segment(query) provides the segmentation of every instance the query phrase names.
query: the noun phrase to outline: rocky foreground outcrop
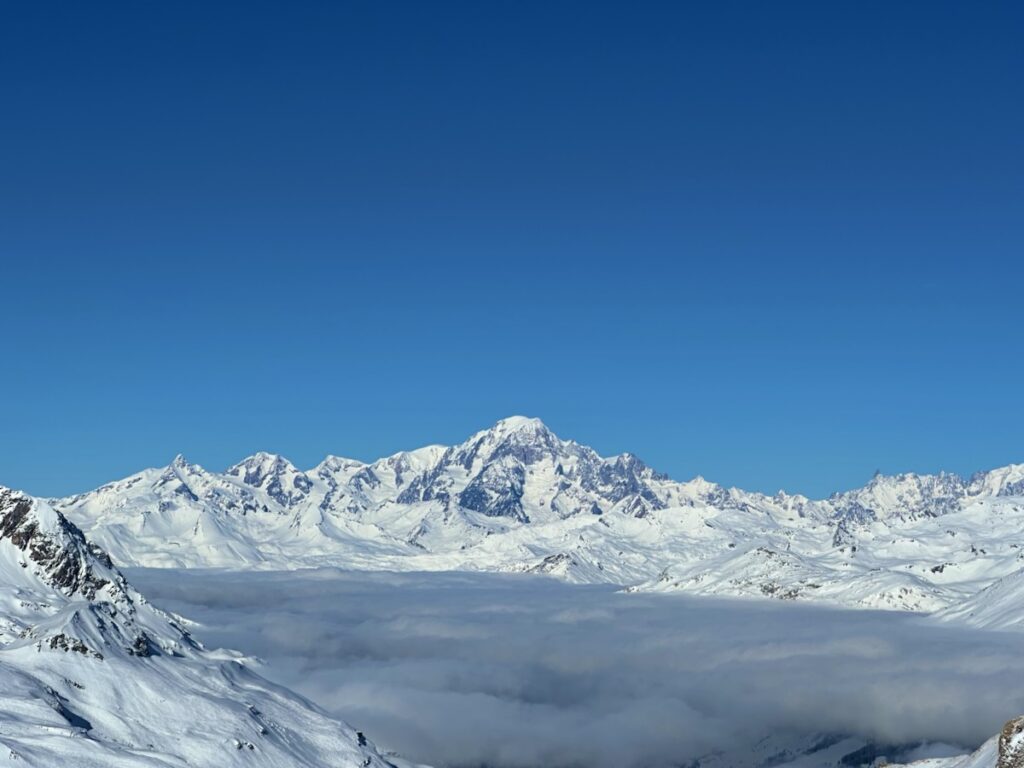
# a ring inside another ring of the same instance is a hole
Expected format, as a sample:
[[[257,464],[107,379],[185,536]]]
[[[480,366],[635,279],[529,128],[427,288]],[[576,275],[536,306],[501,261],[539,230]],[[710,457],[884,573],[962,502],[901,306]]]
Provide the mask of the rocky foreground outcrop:
[[[192,766],[196,768],[293,768],[298,765],[343,768],[394,768],[361,733],[330,717],[298,695],[258,677],[242,655],[228,650],[208,650],[192,638],[177,619],[149,603],[112,563],[107,553],[47,502],[0,486],[0,758],[39,768],[152,768],[156,766]]]
[[[1020,716],[1007,722],[1000,733],[998,743],[998,755],[997,768],[1024,768],[1024,716]]]

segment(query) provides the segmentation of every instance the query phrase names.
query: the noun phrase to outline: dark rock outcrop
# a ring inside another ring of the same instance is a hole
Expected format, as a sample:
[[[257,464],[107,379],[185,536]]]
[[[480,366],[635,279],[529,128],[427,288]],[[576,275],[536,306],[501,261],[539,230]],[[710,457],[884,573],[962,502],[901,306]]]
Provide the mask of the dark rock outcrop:
[[[1000,733],[998,743],[998,755],[996,768],[1024,768],[1024,716],[1020,716],[1007,722]]]
[[[43,528],[37,515],[33,515],[33,501],[8,489],[0,489],[0,539],[6,539],[34,564],[36,572],[50,586],[69,596],[80,596],[93,601],[96,593],[111,582],[97,573],[91,564],[98,563],[104,570],[116,572],[107,554],[101,549],[87,542],[80,529],[57,512],[50,530]]]

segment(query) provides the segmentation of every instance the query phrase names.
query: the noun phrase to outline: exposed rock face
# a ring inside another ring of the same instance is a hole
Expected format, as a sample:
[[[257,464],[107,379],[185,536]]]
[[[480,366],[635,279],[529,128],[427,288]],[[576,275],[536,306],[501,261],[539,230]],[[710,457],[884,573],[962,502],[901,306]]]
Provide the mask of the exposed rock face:
[[[8,539],[34,565],[34,569],[47,584],[69,596],[80,596],[92,601],[100,589],[111,583],[111,579],[97,571],[109,571],[116,574],[109,557],[98,547],[87,542],[80,530],[59,513],[53,513],[47,520],[34,512],[32,500],[9,489],[0,489],[0,539]]]
[[[133,655],[148,655],[161,651],[136,619],[141,597],[134,592],[103,549],[87,541],[81,530],[43,502],[0,486],[0,544],[13,546],[27,579],[36,578],[60,596],[30,603],[40,611],[36,617],[23,616],[21,635],[51,649],[78,653],[102,660],[105,656],[101,648],[116,646]],[[171,632],[167,633],[166,651],[173,653],[192,645],[189,637],[170,623]],[[56,625],[45,619],[47,613],[63,615],[63,622]]]
[[[475,511],[490,517],[504,517],[528,524],[529,518],[522,506],[525,478],[525,470],[517,460],[498,461],[488,464],[459,495],[459,503],[463,508]]]
[[[312,480],[281,456],[260,452],[227,470],[226,475],[240,478],[246,485],[264,490],[272,499],[285,508],[289,508],[304,500],[313,486]]]
[[[910,520],[939,516],[956,510],[963,499],[972,492],[971,483],[954,474],[922,475],[907,473],[890,477],[877,474],[864,488],[840,494],[834,494],[830,499],[836,518],[857,523],[864,523],[888,517]]]
[[[460,507],[490,517],[526,523],[535,521],[527,511],[524,496],[543,498],[547,503],[542,505],[563,517],[602,509],[602,503],[609,508],[624,500],[631,513],[641,518],[648,510],[665,508],[665,504],[650,484],[665,477],[651,470],[635,456],[627,454],[608,460],[603,459],[590,448],[559,439],[539,420],[514,417],[500,421],[494,428],[478,433],[465,443],[448,449],[427,469],[413,479],[394,500],[402,505],[438,499],[447,502],[454,497]]]
[[[836,548],[844,549],[848,548],[852,551],[856,551],[856,539],[847,526],[845,521],[841,520],[837,525],[832,542],[832,546]]]
[[[1020,716],[1007,722],[1000,733],[998,744],[998,757],[996,768],[1024,768],[1024,716]]]

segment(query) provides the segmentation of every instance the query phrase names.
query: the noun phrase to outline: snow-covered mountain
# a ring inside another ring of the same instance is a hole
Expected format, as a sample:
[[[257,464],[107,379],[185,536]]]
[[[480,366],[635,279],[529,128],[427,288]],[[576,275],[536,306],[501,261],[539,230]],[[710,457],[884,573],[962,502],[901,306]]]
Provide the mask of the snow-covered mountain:
[[[31,766],[74,766],[78,768],[201,766],[349,766],[353,768],[388,768],[389,764],[361,734],[336,721],[300,697],[255,675],[237,653],[205,650],[177,620],[151,606],[125,579],[102,549],[87,540],[79,529],[46,503],[0,487],[0,758]]]
[[[431,446],[366,463],[333,456],[304,472],[282,457],[261,452],[218,474],[178,457],[167,467],[148,470],[84,494],[51,502],[125,565],[283,568],[328,565],[357,569],[437,570],[468,569],[545,573],[576,582],[611,582],[635,589],[812,599],[857,606],[933,611],[958,602],[1024,565],[1017,534],[1024,522],[1024,465],[1011,465],[965,479],[953,474],[877,476],[862,488],[818,500],[781,492],[772,496],[722,486],[699,478],[679,483],[653,470],[630,453],[605,459],[586,446],[559,438],[537,419],[512,416],[452,447]]]

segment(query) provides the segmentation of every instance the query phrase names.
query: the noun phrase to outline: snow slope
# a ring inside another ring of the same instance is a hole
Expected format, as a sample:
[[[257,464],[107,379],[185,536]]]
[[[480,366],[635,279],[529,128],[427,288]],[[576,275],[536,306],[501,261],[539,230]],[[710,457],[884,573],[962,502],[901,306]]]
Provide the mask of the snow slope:
[[[48,504],[0,487],[0,692],[0,756],[27,766],[75,766],[79,768],[199,766],[343,766],[379,768],[390,766],[361,734],[336,721],[300,697],[255,675],[237,653],[206,651],[178,621],[151,606],[114,567],[108,556]]]
[[[1013,573],[999,580],[977,593],[937,614],[937,618],[965,623],[970,625],[995,629],[1024,629],[1024,569]]]
[[[877,476],[862,488],[818,500],[780,492],[772,496],[722,486],[700,478],[680,483],[652,470],[630,453],[604,459],[590,448],[557,437],[538,420],[512,416],[452,447],[432,446],[367,463],[331,456],[306,472],[279,456],[261,452],[218,474],[178,457],[167,467],[147,470],[87,493],[51,502],[125,565],[284,568],[331,565],[354,569],[511,571],[544,573],[574,582],[608,582],[634,589],[817,600],[852,606],[933,611],[955,604],[1024,566],[1016,535],[1024,521],[1024,465],[1011,465],[965,479],[953,474]]]
[[[931,759],[916,761],[905,766],[891,765],[891,768],[1024,768],[1024,715],[1008,721],[998,735],[990,739],[972,754],[958,757]]]
[[[998,761],[997,737],[993,737],[972,754],[955,757],[926,759],[903,765],[889,764],[887,768],[1005,768]]]

